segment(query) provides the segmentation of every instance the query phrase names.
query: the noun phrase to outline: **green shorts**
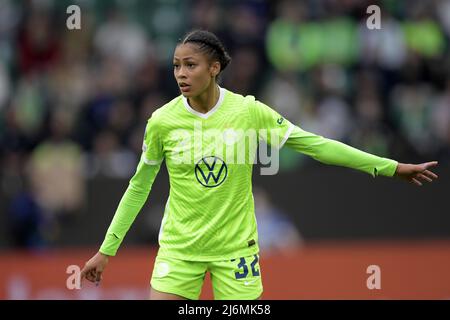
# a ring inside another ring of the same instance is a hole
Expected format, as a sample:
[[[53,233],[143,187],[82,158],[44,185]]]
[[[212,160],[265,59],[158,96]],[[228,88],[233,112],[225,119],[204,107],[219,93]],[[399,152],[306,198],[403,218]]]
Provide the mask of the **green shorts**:
[[[199,299],[207,271],[209,271],[213,289],[214,298],[220,300],[253,300],[259,298],[263,291],[259,261],[259,255],[256,254],[252,256],[238,258],[233,260],[209,262],[199,261],[188,261],[165,257],[156,256],[151,282],[152,288],[161,292],[174,294],[188,299],[195,300]]]

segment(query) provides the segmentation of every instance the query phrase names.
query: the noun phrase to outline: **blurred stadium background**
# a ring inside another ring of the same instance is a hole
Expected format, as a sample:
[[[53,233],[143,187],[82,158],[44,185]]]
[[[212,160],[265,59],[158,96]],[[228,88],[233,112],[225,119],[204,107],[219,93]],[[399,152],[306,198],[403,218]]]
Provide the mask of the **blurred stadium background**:
[[[172,71],[171,60],[176,41],[188,30],[199,27],[215,32],[223,39],[234,60],[223,76],[221,85],[242,94],[253,94],[304,129],[344,142],[368,152],[406,162],[440,161],[438,182],[419,188],[392,179],[371,177],[348,169],[325,166],[286,148],[282,150],[280,172],[274,176],[261,176],[255,170],[254,183],[262,251],[262,270],[266,299],[450,299],[450,165],[450,0],[381,1],[345,0],[273,1],[256,0],[232,1],[133,0],[127,1],[74,1],[58,0],[22,1],[0,0],[0,299],[146,299],[157,246],[157,237],[169,186],[165,167],[159,173],[148,201],[129,232],[117,256],[111,259],[100,287],[87,286],[81,290],[69,290],[66,286],[68,265],[83,265],[97,250],[139,158],[146,120],[154,110],[178,94]],[[73,3],[81,7],[81,30],[68,30],[66,8]],[[368,30],[366,9],[371,3],[381,7],[381,30]],[[381,290],[369,290],[366,285],[369,265],[378,265],[381,270]],[[212,295],[207,281],[202,298],[209,299]]]

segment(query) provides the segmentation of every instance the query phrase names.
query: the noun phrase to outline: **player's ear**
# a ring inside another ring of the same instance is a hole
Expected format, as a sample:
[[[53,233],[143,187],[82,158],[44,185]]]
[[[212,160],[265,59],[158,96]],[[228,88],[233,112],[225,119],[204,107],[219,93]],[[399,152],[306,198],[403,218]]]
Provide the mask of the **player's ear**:
[[[216,77],[219,73],[221,68],[220,63],[217,61],[213,61],[211,64],[210,69],[210,73],[212,77]]]

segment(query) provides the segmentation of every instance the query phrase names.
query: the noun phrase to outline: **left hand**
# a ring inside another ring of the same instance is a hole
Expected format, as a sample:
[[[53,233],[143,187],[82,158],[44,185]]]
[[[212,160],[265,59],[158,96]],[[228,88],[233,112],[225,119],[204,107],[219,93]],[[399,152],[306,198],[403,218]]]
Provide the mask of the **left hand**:
[[[396,168],[395,176],[405,180],[416,185],[421,186],[423,181],[432,182],[433,180],[438,178],[438,176],[429,170],[427,169],[431,167],[437,166],[438,162],[436,161],[429,162],[420,164],[410,164],[398,163],[397,170]]]

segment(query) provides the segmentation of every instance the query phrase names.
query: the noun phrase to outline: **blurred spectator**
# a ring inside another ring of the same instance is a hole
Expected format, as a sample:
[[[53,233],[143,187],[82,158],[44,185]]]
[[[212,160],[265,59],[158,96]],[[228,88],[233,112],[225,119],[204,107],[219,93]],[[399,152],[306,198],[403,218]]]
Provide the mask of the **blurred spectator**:
[[[368,29],[366,24],[366,20],[362,18],[359,28],[360,58],[362,63],[372,65],[374,64],[384,69],[391,70],[396,70],[402,67],[405,61],[406,55],[406,50],[405,35],[399,22],[390,15],[388,10],[385,10],[381,16],[382,18],[381,22],[382,28],[376,31]]]
[[[121,138],[121,144],[125,143],[135,119],[135,114],[134,109],[130,100],[125,99],[115,101],[111,106],[111,109],[108,116],[107,123],[109,128],[114,132],[116,136]]]
[[[437,3],[435,10],[437,16],[439,17],[441,25],[442,25],[446,34],[448,39],[450,36],[450,1],[446,0],[438,0]]]
[[[93,90],[90,86],[90,81],[91,73],[88,69],[85,63],[74,61],[67,61],[64,63],[59,63],[52,70],[49,75],[47,83],[47,88],[51,104],[55,108],[62,108],[76,116],[80,110],[87,102]]]
[[[300,42],[300,24],[305,18],[305,12],[306,8],[299,2],[293,1],[279,1],[276,8],[277,12],[277,18],[269,24],[266,36],[266,49],[269,60],[277,70],[284,71],[290,70],[295,71],[299,70],[304,62],[302,60],[302,52],[303,46]]]
[[[304,126],[305,130],[313,132],[328,138],[329,138],[341,141],[346,141],[351,131],[353,122],[350,115],[348,104],[339,96],[330,96],[324,98],[317,107],[314,119],[310,119]]]
[[[6,197],[10,199],[14,197],[18,194],[24,189],[25,189],[24,176],[25,157],[23,153],[18,151],[8,151],[3,154],[1,165],[1,191]]]
[[[10,237],[12,246],[17,247],[33,249],[41,248],[47,245],[45,230],[46,224],[46,215],[43,209],[36,200],[36,198],[31,190],[28,180],[25,173],[25,165],[26,159],[23,153],[15,151],[8,151],[5,155],[1,164],[0,181],[1,191],[9,201],[9,205],[4,209],[8,219],[6,224],[8,236]]]
[[[95,36],[94,41],[95,46],[99,52],[104,57],[116,57],[129,68],[134,71],[143,64],[150,49],[146,34],[142,28],[137,24],[130,22],[124,14],[117,8],[114,8],[110,10],[107,20],[98,29]]]
[[[430,119],[430,126],[433,133],[436,138],[437,136],[440,151],[443,151],[450,146],[450,76],[447,81],[446,90],[442,94],[438,96],[432,109]],[[450,154],[447,150],[447,158]]]
[[[355,62],[358,52],[356,26],[355,22],[350,17],[344,16],[334,16],[319,22],[308,20],[309,16],[309,9],[307,5],[298,2],[286,1],[281,1],[279,7],[280,16],[270,24],[267,36],[267,53],[272,64],[279,70],[293,70],[297,71],[306,70],[321,63],[351,64]]]
[[[60,111],[52,115],[51,122],[51,134],[49,139],[44,141],[36,147],[31,156],[29,171],[32,189],[40,206],[57,218],[77,213],[83,204],[85,191],[82,167],[82,152],[78,145],[68,139],[68,135],[71,129],[72,119],[65,113]]]
[[[426,57],[436,57],[443,54],[445,47],[445,39],[440,25],[432,16],[431,8],[425,1],[417,1],[406,7],[412,19],[403,23],[407,44],[410,49]]]
[[[16,88],[11,107],[11,115],[20,132],[32,139],[36,136],[43,127],[47,112],[46,108],[45,97],[43,94],[41,79],[38,74],[30,74],[20,79],[20,81],[16,84]]]
[[[303,109],[302,102],[303,104],[302,88],[294,72],[274,72],[271,76],[263,88],[261,100],[268,105],[269,105],[294,123],[301,123],[306,120],[302,111]]]
[[[42,209],[36,201],[31,193],[23,190],[12,199],[9,210],[9,220],[11,237],[13,240],[13,246],[17,247],[34,248],[41,248],[46,246],[46,242],[43,227],[45,221],[45,217]]]
[[[246,95],[257,91],[257,89],[260,84],[258,80],[259,78],[261,67],[261,62],[258,53],[251,47],[243,47],[236,51],[233,57],[233,63],[228,72],[224,85],[230,90]],[[245,68],[240,67],[245,65]]]
[[[303,120],[303,129],[316,133],[325,137],[342,141],[346,141],[352,129],[353,121],[349,106],[345,98],[345,94],[347,86],[346,76],[344,70],[339,65],[325,65],[315,70],[314,79],[314,85],[316,89],[316,100],[309,118]]]
[[[132,88],[134,95],[135,101],[139,106],[147,96],[151,94],[155,95],[157,94],[161,95],[164,91],[162,88],[158,66],[158,62],[156,58],[152,55],[148,55],[145,62],[142,66],[137,72],[135,79],[136,81],[134,87]],[[165,103],[162,100],[161,103]]]
[[[23,27],[20,31],[18,38],[18,47],[20,70],[23,75],[31,72],[41,72],[45,71],[55,63],[59,57],[60,49],[60,40],[54,30],[49,12],[38,9],[33,9],[28,17],[24,21]]]
[[[223,23],[223,16],[221,10],[216,1],[212,0],[202,0],[198,1],[195,1],[191,7],[190,15],[191,19],[190,23],[192,29],[206,29],[212,32],[218,32],[220,27]]]
[[[289,250],[298,249],[303,243],[302,237],[296,227],[285,214],[272,203],[268,194],[264,189],[254,186],[253,191],[255,206],[255,210],[258,228],[259,240],[258,240],[261,252],[267,253],[268,252],[276,253],[288,252]]]
[[[358,88],[354,102],[355,112],[354,130],[350,136],[350,144],[360,146],[364,151],[381,156],[388,157],[390,145],[389,143],[392,139],[389,128],[384,123],[385,114],[381,99],[377,86],[376,78],[374,74],[369,72],[360,72],[357,77]]]
[[[226,7],[225,23],[226,29],[226,34],[221,37],[226,42],[229,49],[232,53],[243,46],[253,46],[257,51],[257,53],[263,53],[264,43],[263,45],[266,20],[267,8],[267,4],[263,1],[250,1],[235,1],[233,5]]]
[[[419,154],[430,154],[436,151],[437,145],[435,139],[433,139],[430,123],[430,117],[433,100],[433,92],[429,85],[425,84],[418,86],[400,86],[395,89],[392,95],[392,103],[393,107],[392,112],[398,127],[403,134],[415,148]]]
[[[92,154],[88,157],[87,161],[88,177],[103,176],[111,178],[120,178],[127,179],[133,174],[138,160],[134,153],[125,148],[121,148],[118,138],[112,131],[104,131],[95,136],[94,146]]]
[[[6,103],[8,100],[10,95],[11,87],[10,82],[9,75],[6,70],[4,65],[1,61],[1,58],[0,61],[0,111],[5,108]]]
[[[9,41],[18,35],[16,33],[16,29],[20,21],[21,10],[21,6],[16,4],[15,1],[9,0],[1,0],[0,3],[0,48],[8,43],[2,43],[4,39]],[[4,56],[0,58],[5,58]]]
[[[60,58],[56,64],[49,70],[45,83],[48,94],[49,103],[52,108],[62,108],[77,115],[93,94],[96,88],[93,86],[93,82],[97,68],[91,68],[90,62],[90,58],[93,54],[92,43],[94,35],[93,17],[82,9],[82,29],[77,31],[67,30],[61,33],[61,49]]]

